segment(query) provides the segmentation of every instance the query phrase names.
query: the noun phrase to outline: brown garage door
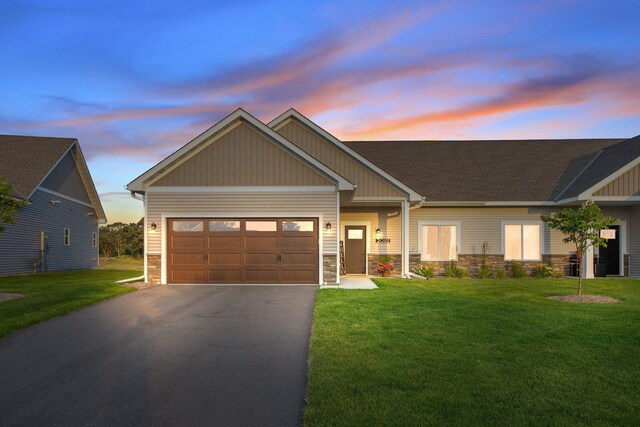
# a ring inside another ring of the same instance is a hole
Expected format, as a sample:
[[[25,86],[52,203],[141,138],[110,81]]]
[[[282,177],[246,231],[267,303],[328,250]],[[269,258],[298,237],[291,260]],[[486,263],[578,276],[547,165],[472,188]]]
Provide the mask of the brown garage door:
[[[304,218],[286,218],[246,219],[176,218],[167,220],[168,236],[168,253],[167,274],[169,283],[237,283],[318,284],[318,219]]]

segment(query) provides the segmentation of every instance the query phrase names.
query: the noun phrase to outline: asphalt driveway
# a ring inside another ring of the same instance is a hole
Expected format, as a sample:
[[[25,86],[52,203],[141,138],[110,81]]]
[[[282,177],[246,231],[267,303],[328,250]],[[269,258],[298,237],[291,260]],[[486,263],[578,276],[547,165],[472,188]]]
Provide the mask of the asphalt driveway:
[[[135,292],[17,332],[0,341],[0,425],[142,425],[293,426],[301,423],[306,383],[307,352],[316,286],[165,286]]]

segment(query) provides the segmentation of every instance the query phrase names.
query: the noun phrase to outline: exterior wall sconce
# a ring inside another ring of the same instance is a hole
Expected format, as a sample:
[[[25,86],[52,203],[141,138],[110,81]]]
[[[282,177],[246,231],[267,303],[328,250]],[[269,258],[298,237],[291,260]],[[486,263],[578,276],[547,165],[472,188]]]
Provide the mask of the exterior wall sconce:
[[[375,234],[377,238],[381,237],[382,234],[380,228],[378,228],[375,230]]]
[[[329,222],[328,221],[325,225],[325,231],[330,231],[332,227],[331,223]]]
[[[152,222],[150,226],[150,230],[152,231],[156,231],[157,227],[156,223],[154,222]]]

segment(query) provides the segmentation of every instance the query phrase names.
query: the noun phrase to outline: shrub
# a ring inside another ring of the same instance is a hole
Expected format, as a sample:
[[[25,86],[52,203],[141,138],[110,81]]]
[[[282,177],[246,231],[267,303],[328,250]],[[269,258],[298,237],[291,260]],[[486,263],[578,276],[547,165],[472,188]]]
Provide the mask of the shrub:
[[[392,261],[391,257],[388,255],[380,255],[379,258],[379,263],[391,263]]]
[[[483,262],[480,267],[480,278],[484,279],[492,277],[491,276],[491,271],[490,264],[487,262]]]
[[[511,277],[514,278],[521,278],[525,277],[525,273],[521,263],[514,260],[511,264]]]
[[[532,275],[537,278],[546,278],[551,277],[554,273],[554,272],[553,268],[547,265],[543,264],[539,264],[532,270]]]
[[[505,270],[503,269],[497,269],[495,272],[495,277],[499,279],[504,279],[505,277]]]
[[[422,266],[413,270],[414,273],[424,277],[427,278],[432,278],[434,275],[434,270],[432,267]]]
[[[395,269],[393,265],[393,264],[386,262],[382,262],[377,265],[376,270],[379,274],[389,273],[393,272]]]
[[[468,273],[466,269],[458,267],[456,261],[451,261],[450,266],[446,269],[445,270],[445,276],[447,277],[454,278],[462,278],[467,277]]]

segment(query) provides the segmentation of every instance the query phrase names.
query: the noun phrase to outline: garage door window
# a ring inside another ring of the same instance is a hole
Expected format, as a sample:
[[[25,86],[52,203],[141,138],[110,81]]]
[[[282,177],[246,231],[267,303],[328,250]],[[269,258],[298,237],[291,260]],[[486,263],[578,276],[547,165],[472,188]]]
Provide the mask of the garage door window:
[[[203,232],[203,221],[173,221],[173,231],[178,232]]]
[[[240,232],[240,221],[232,221],[216,220],[209,222],[209,231],[214,232]]]
[[[277,231],[277,221],[246,221],[246,231],[253,232],[273,232]]]
[[[282,221],[282,230],[286,232],[314,232],[314,221],[303,221],[291,220]]]

